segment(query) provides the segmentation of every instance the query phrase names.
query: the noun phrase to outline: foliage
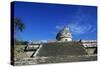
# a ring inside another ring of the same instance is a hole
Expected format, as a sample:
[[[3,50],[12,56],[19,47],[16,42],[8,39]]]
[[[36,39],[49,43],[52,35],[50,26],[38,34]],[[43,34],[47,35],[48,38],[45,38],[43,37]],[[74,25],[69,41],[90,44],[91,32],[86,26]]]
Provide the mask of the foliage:
[[[17,45],[25,44],[25,45],[29,42],[24,41],[26,42],[22,41],[19,41],[17,37],[17,33],[20,31],[21,32],[25,29],[25,25],[22,20],[18,18],[14,18],[14,44]]]
[[[26,41],[23,41],[15,40],[15,44],[18,45],[26,45],[30,42]]]
[[[14,18],[14,28],[15,32],[20,31],[22,32],[24,30],[25,26],[22,20],[17,18]]]

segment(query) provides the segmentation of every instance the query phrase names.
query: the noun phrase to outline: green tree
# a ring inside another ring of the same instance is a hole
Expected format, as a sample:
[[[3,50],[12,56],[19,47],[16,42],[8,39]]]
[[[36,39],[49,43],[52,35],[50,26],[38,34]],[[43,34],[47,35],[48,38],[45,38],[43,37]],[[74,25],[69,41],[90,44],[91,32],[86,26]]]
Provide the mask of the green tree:
[[[22,32],[25,28],[25,26],[22,20],[18,18],[14,18],[14,40],[15,44],[20,44],[19,40],[17,38],[17,34],[18,32]]]
[[[17,18],[14,18],[14,32],[16,33],[18,31],[22,32],[24,30],[25,26],[22,20]]]

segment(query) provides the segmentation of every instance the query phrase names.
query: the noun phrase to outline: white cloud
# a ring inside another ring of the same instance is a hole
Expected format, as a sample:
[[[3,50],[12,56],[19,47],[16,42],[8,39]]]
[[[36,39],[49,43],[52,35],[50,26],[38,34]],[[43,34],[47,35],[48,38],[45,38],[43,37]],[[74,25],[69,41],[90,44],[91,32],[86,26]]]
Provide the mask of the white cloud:
[[[48,41],[46,40],[40,40],[40,42],[42,42],[46,43]]]
[[[81,34],[90,33],[91,31],[91,33],[96,31],[96,28],[93,27],[93,25],[87,23],[87,24],[82,23],[84,24],[76,23],[72,23],[65,25],[68,26],[70,30],[72,33],[73,34]],[[57,25],[56,28],[57,29],[59,30],[63,28],[65,26],[61,26]]]
[[[96,28],[94,28],[90,31],[93,32],[97,31],[96,30]]]
[[[94,29],[92,25],[90,24],[81,24],[75,23],[73,24],[68,24],[68,26],[73,34],[82,34],[90,32],[93,32]]]
[[[61,26],[57,25],[56,28],[56,29],[60,29],[59,30],[63,28],[63,26]]]

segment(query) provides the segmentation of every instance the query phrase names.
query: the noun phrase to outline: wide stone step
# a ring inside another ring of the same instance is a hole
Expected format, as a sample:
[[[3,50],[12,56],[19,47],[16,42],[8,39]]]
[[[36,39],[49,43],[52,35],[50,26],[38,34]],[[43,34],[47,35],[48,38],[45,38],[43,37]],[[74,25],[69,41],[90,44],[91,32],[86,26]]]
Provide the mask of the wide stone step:
[[[66,43],[49,43],[43,44],[41,48],[38,52],[36,56],[53,56],[64,55],[68,55],[66,56],[71,55],[86,55],[87,54],[83,46],[79,44],[76,42],[70,42]]]

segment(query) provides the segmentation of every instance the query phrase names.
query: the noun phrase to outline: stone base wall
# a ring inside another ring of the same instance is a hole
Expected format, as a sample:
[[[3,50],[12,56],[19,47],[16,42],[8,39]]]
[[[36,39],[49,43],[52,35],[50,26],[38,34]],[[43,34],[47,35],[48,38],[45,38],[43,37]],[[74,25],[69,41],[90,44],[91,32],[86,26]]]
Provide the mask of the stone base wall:
[[[70,38],[63,38],[59,41],[65,42],[68,41],[72,41],[72,39]]]

